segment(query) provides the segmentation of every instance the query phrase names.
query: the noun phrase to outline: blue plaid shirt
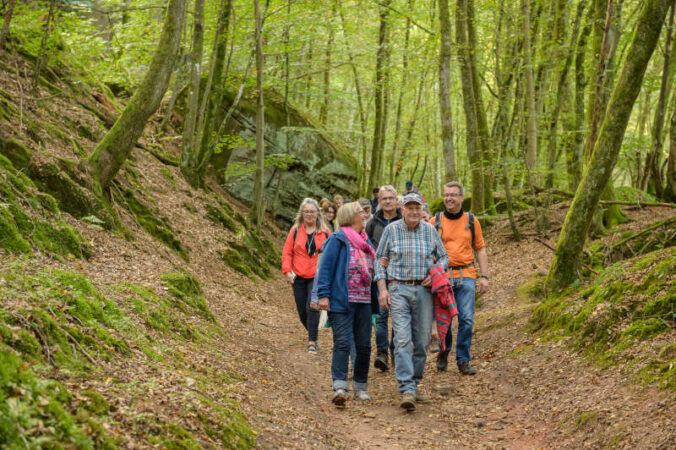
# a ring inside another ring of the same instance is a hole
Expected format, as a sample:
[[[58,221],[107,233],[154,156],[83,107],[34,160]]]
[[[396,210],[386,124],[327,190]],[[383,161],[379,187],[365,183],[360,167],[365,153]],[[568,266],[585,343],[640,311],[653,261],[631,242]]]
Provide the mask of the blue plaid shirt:
[[[448,264],[448,255],[439,234],[433,225],[421,221],[415,229],[411,230],[403,219],[390,224],[386,227],[381,238],[376,254],[375,279],[404,280],[402,281],[421,280],[426,278],[432,265],[441,264],[446,271]],[[386,257],[390,261],[387,268],[383,267],[379,262],[380,257]]]

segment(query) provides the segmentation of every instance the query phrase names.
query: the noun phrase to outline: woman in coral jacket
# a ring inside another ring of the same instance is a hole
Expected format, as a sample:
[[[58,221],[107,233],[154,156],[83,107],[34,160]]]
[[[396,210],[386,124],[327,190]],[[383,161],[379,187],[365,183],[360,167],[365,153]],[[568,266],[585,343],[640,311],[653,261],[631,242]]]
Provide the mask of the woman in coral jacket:
[[[308,342],[307,351],[311,354],[317,354],[317,342],[319,318],[319,311],[310,308],[311,293],[317,266],[318,254],[330,233],[329,229],[325,226],[318,203],[314,199],[306,198],[301,203],[294,225],[289,232],[282,253],[282,271],[293,288],[296,305],[300,320],[308,332]]]

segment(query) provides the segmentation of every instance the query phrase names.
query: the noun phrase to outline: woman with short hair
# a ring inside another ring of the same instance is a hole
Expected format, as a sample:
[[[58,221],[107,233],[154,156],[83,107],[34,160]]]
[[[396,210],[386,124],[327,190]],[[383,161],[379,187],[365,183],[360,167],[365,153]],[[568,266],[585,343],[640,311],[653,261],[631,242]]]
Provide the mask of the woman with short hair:
[[[294,225],[289,232],[282,253],[282,272],[292,286],[297,310],[301,322],[308,332],[307,352],[316,356],[318,348],[317,344],[319,317],[319,312],[310,308],[310,303],[312,288],[317,266],[318,254],[331,233],[325,225],[317,202],[310,198],[305,198],[301,203]]]
[[[334,233],[326,243],[322,252],[322,262],[317,276],[319,309],[327,310],[333,331],[334,348],[332,357],[333,403],[338,407],[344,407],[348,388],[348,364],[351,345],[353,341],[356,348],[356,360],[354,366],[353,379],[354,399],[360,401],[371,401],[370,397],[367,393],[367,385],[371,347],[371,282],[373,278],[375,251],[364,230],[366,215],[361,205],[357,201],[343,205],[338,211],[337,218],[340,229]]]

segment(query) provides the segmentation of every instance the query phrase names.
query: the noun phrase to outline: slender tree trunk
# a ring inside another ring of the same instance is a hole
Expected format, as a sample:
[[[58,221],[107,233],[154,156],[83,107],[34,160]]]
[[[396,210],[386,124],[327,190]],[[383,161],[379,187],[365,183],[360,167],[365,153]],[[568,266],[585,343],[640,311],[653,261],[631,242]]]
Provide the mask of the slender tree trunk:
[[[653,130],[653,145],[651,154],[649,167],[651,180],[655,190],[656,197],[659,199],[664,199],[665,184],[662,179],[661,166],[661,155],[663,147],[663,130],[665,115],[666,104],[668,95],[668,83],[670,72],[670,49],[672,42],[672,32],[674,20],[674,7],[672,7],[669,16],[669,23],[666,32],[666,40],[664,52],[664,57],[663,70],[657,109],[655,115]]]
[[[399,148],[399,143],[401,132],[401,127],[402,107],[404,95],[407,90],[408,80],[408,60],[410,33],[411,19],[407,16],[405,30],[404,48],[402,54],[402,79],[400,85],[399,94],[397,104],[395,122],[395,129],[390,158],[389,171],[389,180],[392,180],[394,176],[394,169],[397,152]],[[412,10],[412,1],[409,0],[409,10]]]
[[[202,70],[202,62],[204,27],[204,0],[195,0],[193,24],[193,37],[190,60],[190,81],[187,105],[187,114],[183,126],[181,169],[184,176],[191,184],[195,184],[195,179],[196,175],[190,163],[195,159],[192,154],[197,153],[195,145],[199,140],[199,132],[196,128],[199,109],[200,87],[200,82]]]
[[[401,153],[395,165],[394,179],[393,180],[395,186],[399,185],[400,179],[403,172],[404,164],[407,158],[407,153],[411,146],[413,134],[416,128],[416,124],[422,104],[424,91],[425,80],[427,75],[425,71],[423,71],[417,91],[415,107],[406,130],[406,138],[401,149]]]
[[[57,0],[50,0],[50,5],[47,20],[44,27],[37,59],[35,71],[32,84],[32,92],[37,92],[38,83],[42,70],[47,63],[49,55],[48,46],[48,39],[53,27],[53,23],[55,20],[57,4]]]
[[[254,188],[251,215],[257,228],[261,228],[263,216],[265,210],[264,187],[264,155],[265,151],[264,144],[265,123],[264,110],[263,85],[264,65],[262,31],[262,21],[259,0],[254,0],[255,12],[256,59],[257,81],[257,103],[255,123],[256,129],[256,168],[254,178]]]
[[[0,50],[4,48],[6,39],[9,34],[9,28],[11,21],[16,1],[17,0],[9,0],[6,6],[5,14],[2,29],[0,32]]]
[[[313,50],[313,41],[309,40],[308,49],[306,60],[307,72],[305,88],[305,109],[310,110],[312,98],[313,79],[312,74]]]
[[[336,11],[336,2],[339,0],[332,0],[332,12],[331,17],[328,18],[327,23],[327,42],[325,52],[325,60],[323,77],[323,98],[319,114],[319,121],[325,128],[327,123],[330,99],[330,93],[331,55],[334,39],[334,32],[333,23],[335,19]]]
[[[526,166],[528,170],[529,185],[532,187],[535,185],[537,148],[537,117],[535,101],[534,75],[531,60],[530,29],[530,16],[528,0],[522,0],[523,65],[525,82],[526,120]]]
[[[212,51],[212,61],[209,76],[212,80],[210,88],[205,91],[203,107],[206,109],[199,144],[199,149],[193,163],[196,169],[198,185],[204,185],[208,161],[207,156],[211,147],[218,138],[215,134],[216,125],[222,120],[221,106],[225,89],[225,75],[224,70],[229,34],[229,30],[232,7],[232,0],[222,0],[215,38],[215,45]]]
[[[381,162],[385,138],[384,134],[385,130],[386,114],[385,106],[386,88],[386,67],[388,48],[388,16],[391,0],[385,0],[380,7],[380,17],[379,42],[376,59],[375,86],[374,90],[375,94],[375,113],[374,136],[372,144],[371,161],[370,171],[367,186],[376,186],[379,182]]]
[[[621,75],[611,97],[606,114],[593,150],[591,159],[568,212],[559,238],[554,260],[550,266],[547,282],[549,288],[556,291],[566,287],[575,281],[578,275],[583,247],[600,197],[610,178],[618,157],[627,124],[635,101],[639,93],[648,63],[656,46],[669,5],[673,4],[673,0],[645,0]]]
[[[180,40],[181,28],[184,12],[185,0],[169,0],[165,12],[164,26],[157,49],[152,59],[146,75],[127,105],[119,118],[97,146],[89,159],[95,178],[102,189],[107,189],[130,153],[137,140],[141,135],[148,119],[156,111],[167,88],[176,56]]]
[[[457,179],[455,164],[455,155],[453,145],[453,129],[450,100],[451,96],[450,91],[451,54],[452,50],[451,41],[451,25],[448,0],[438,0],[439,10],[440,34],[439,79],[439,97],[442,143],[442,153],[444,157],[445,167],[445,174],[444,181],[447,182]]]
[[[669,141],[670,147],[666,171],[666,188],[664,194],[664,199],[673,203],[676,203],[676,89],[674,89],[674,93],[672,101],[675,106],[672,115],[670,123]],[[674,7],[672,2],[672,12]]]
[[[567,98],[566,91],[566,83],[569,70],[572,63],[576,46],[582,14],[584,10],[585,3],[582,0],[578,5],[576,16],[565,61],[563,66],[558,74],[555,107],[551,114],[549,130],[548,149],[548,169],[546,183],[546,188],[550,189],[554,187],[554,177],[557,152],[557,133],[560,113],[563,106],[563,102]]]
[[[484,182],[481,151],[479,144],[479,129],[474,91],[474,85],[472,79],[472,71],[469,53],[467,33],[467,15],[466,0],[457,0],[456,13],[456,37],[458,48],[458,57],[459,61],[463,96],[463,103],[466,121],[466,137],[467,155],[470,166],[472,185],[471,209],[476,212],[481,212],[486,208],[483,201],[484,191]]]

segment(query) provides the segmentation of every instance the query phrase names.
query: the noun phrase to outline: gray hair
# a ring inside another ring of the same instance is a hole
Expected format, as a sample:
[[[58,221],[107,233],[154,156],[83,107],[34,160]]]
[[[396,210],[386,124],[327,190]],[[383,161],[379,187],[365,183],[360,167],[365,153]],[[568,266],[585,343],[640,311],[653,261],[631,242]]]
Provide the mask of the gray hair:
[[[451,181],[453,182],[449,182],[444,185],[444,188],[451,188],[455,187],[458,188],[460,195],[464,195],[464,190],[463,185],[456,181]]]
[[[397,192],[395,188],[391,185],[384,185],[380,188],[379,192],[379,196],[382,192],[389,191],[393,193],[395,197],[397,196]]]
[[[322,212],[317,201],[312,198],[305,198],[301,203],[296,217],[294,223],[294,228],[299,228],[303,222],[302,212],[305,206],[309,205],[315,208],[317,212],[317,220],[316,225],[319,230],[325,229],[326,227]]]

